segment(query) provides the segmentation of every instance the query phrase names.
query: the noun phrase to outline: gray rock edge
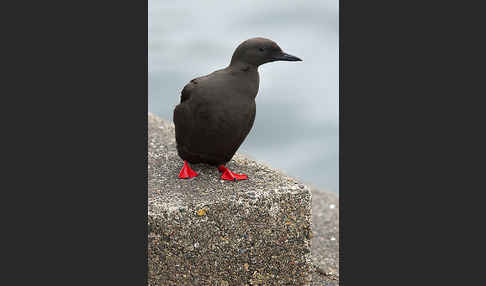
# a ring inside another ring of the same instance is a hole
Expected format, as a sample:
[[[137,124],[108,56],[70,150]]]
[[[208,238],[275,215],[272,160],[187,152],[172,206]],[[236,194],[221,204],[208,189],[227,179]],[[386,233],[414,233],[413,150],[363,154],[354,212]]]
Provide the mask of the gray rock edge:
[[[339,200],[336,194],[318,189],[310,186],[312,194],[312,230],[311,251],[313,268],[311,285],[339,285]],[[165,156],[167,160],[169,152],[176,153],[175,148],[166,147],[165,152],[159,152],[162,154],[151,154],[151,150],[159,150],[161,142],[169,142],[174,143],[174,126],[170,121],[160,118],[150,113],[148,114],[149,150],[149,171],[151,159],[155,159],[160,156]],[[265,174],[267,179],[273,176],[267,176],[274,172],[286,176],[283,172],[270,167],[261,162],[259,162],[247,155],[244,155],[238,152],[234,157],[227,165],[232,170],[236,172],[241,171],[231,167],[241,165],[237,163],[251,164],[258,173],[252,175]],[[290,178],[285,182],[268,182],[273,185],[279,185],[283,187],[299,188],[308,188],[296,179]],[[205,176],[210,176],[213,178],[217,178],[217,170],[213,170],[206,167],[202,164],[197,164],[202,166],[193,166],[193,169]],[[157,195],[149,191],[149,201],[156,199]],[[179,158],[179,162],[172,162],[177,166],[182,166],[182,162]],[[149,180],[149,190],[154,186],[154,182]],[[150,205],[157,205],[155,204],[149,204],[149,212],[153,214],[153,210],[150,209]],[[217,181],[210,183],[223,183],[219,180],[213,179]],[[172,187],[176,188],[179,186],[168,186],[168,189]],[[251,193],[257,196],[263,194]],[[212,170],[215,174],[209,174]],[[168,182],[156,182],[164,184]],[[256,182],[261,184],[266,182]],[[161,180],[160,176],[157,180]]]

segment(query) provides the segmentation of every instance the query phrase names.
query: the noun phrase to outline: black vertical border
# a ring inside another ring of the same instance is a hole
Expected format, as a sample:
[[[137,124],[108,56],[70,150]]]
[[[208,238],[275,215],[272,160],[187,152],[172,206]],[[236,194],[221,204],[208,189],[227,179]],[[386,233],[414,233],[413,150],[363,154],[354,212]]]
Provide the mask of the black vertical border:
[[[477,197],[484,193],[484,103],[484,66],[485,60],[484,29],[483,9],[465,2],[461,4],[435,1],[411,1],[405,2],[340,0],[340,233],[340,280],[344,282],[344,263],[348,285],[480,285],[484,279],[481,261],[484,255],[484,199]],[[342,206],[346,199],[346,211]]]
[[[113,1],[53,2],[25,3],[6,9],[9,32],[1,39],[6,50],[3,66],[8,72],[2,82],[2,97],[9,102],[3,103],[2,122],[9,126],[1,131],[4,145],[2,184],[2,257],[4,268],[0,277],[2,285],[147,285],[147,137],[148,1]]]
[[[342,0],[339,3],[339,129],[338,133],[339,143],[339,160],[338,158],[339,166],[338,178],[339,192],[339,284],[344,286],[344,235],[343,226],[344,228],[343,219],[343,212],[344,201],[342,187],[342,177],[343,167],[342,152],[343,147],[342,140],[343,109],[343,105],[342,100],[343,100],[342,91],[343,77],[342,75],[343,61],[343,2]]]

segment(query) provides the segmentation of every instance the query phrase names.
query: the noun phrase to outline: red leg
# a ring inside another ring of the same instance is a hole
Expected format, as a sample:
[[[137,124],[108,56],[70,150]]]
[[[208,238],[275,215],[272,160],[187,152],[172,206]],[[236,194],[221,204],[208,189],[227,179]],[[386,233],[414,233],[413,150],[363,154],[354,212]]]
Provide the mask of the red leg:
[[[198,176],[198,174],[193,170],[190,167],[186,160],[184,160],[184,165],[179,174],[179,178],[184,179],[188,178],[192,178]]]
[[[223,172],[221,179],[226,180],[234,181],[248,179],[248,176],[245,174],[238,174],[234,173],[227,168],[223,165],[221,165],[218,167],[219,171]]]

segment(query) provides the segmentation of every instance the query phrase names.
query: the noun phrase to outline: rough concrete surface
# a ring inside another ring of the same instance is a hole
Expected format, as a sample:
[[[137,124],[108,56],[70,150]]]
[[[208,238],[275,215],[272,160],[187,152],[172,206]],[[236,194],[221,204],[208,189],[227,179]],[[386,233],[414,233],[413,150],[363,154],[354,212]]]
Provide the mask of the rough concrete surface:
[[[312,229],[313,235],[311,243],[312,247],[311,251],[314,271],[312,275],[312,285],[339,285],[339,198],[333,193],[320,191],[312,187]]]
[[[149,264],[148,275],[149,285],[338,285],[338,239],[337,216],[338,210],[337,197],[332,194],[313,190],[299,181],[263,164],[237,153],[227,165],[234,172],[247,174],[250,179],[237,182],[222,181],[217,168],[204,164],[195,164],[191,166],[200,176],[185,181],[177,178],[183,161],[178,157],[175,145],[174,128],[172,123],[149,114],[148,139],[148,219],[149,234],[148,253]]]

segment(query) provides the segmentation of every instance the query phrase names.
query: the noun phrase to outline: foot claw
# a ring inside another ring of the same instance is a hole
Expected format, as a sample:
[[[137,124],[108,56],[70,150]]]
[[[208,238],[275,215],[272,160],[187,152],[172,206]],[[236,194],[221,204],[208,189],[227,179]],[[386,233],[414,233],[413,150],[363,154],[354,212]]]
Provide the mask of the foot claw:
[[[187,162],[188,161],[184,161],[184,165],[180,172],[178,177],[182,179],[192,178],[198,176],[198,174],[193,170],[192,170]]]
[[[237,182],[237,181],[242,180],[248,179],[248,176],[245,174],[238,174],[234,173],[227,168],[221,165],[217,168],[224,173],[221,175],[221,179],[226,180]]]

